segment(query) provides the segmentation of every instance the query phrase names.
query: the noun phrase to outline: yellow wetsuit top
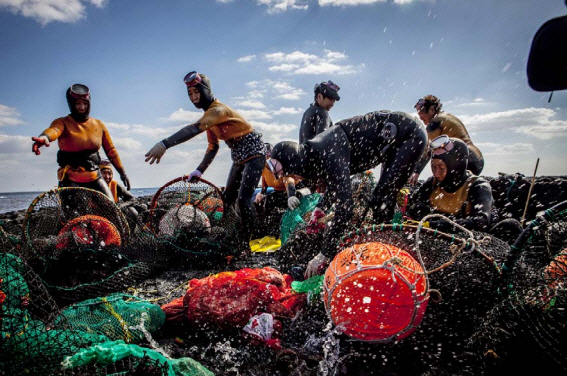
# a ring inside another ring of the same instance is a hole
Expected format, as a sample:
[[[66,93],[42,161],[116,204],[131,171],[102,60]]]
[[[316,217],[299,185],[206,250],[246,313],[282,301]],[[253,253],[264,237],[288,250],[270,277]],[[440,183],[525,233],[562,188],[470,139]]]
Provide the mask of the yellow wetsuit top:
[[[435,116],[427,127],[428,140],[430,142],[437,137],[441,135],[446,135],[450,137],[460,139],[467,144],[470,150],[476,154],[480,158],[482,158],[482,154],[478,148],[473,144],[467,130],[462,122],[456,117],[454,115],[443,112]]]
[[[244,136],[250,133],[254,130],[253,126],[246,121],[239,113],[217,100],[214,100],[203,116],[198,122],[200,131],[206,130],[209,145],[207,151],[217,147],[220,140],[231,142],[235,142]]]
[[[56,119],[52,123],[49,128],[45,129],[42,133],[48,137],[51,143],[57,139],[60,150],[66,152],[80,152],[87,151],[96,152],[102,147],[105,153],[113,165],[120,174],[124,173],[124,167],[107,129],[103,122],[91,117],[84,122],[77,122],[70,115]],[[69,168],[66,166],[61,166],[58,171],[59,180],[62,180],[66,175],[70,180],[80,182],[87,182],[95,180],[100,176],[100,171],[86,171],[82,168]]]
[[[431,193],[429,199],[430,206],[439,212],[454,215],[458,215],[464,207],[462,206],[466,203],[463,214],[470,215],[472,211],[471,201],[469,199],[469,192],[471,185],[479,178],[472,174],[463,185],[456,191],[452,193],[447,192],[434,181],[434,186],[437,185]]]

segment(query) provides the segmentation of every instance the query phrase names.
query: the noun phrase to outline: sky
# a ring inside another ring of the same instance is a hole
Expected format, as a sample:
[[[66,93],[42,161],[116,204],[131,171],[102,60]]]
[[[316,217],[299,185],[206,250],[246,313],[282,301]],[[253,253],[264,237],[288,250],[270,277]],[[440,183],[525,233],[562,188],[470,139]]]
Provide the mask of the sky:
[[[205,133],[167,151],[159,165],[144,163],[144,154],[157,142],[200,118],[203,112],[191,104],[182,78],[193,69],[209,76],[215,97],[239,112],[262,134],[265,142],[297,141],[302,114],[312,101],[314,84],[331,79],[340,86],[340,99],[329,113],[333,121],[380,110],[403,111],[416,115],[413,105],[425,94],[438,95],[445,111],[461,119],[485,158],[484,176],[521,173],[531,177],[539,157],[538,175],[567,175],[567,91],[555,92],[549,104],[550,93],[532,91],[527,82],[526,66],[533,35],[546,20],[567,14],[564,0],[77,0],[0,0],[0,192],[45,191],[57,187],[56,141],[38,156],[32,153],[32,136],[38,136],[55,119],[69,114],[64,91],[73,83],[85,83],[91,90],[91,116],[105,122],[134,188],[157,187],[194,170],[202,159],[207,145]],[[217,157],[202,177],[223,187],[231,164],[228,147],[223,142]],[[426,167],[420,178],[431,176],[430,167]]]

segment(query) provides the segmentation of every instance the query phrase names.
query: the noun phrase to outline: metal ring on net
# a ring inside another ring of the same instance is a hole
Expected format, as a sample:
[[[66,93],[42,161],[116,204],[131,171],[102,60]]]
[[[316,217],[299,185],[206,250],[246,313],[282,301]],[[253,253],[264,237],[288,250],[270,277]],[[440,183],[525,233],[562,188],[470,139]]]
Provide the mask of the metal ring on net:
[[[188,175],[184,175],[168,182],[158,189],[152,198],[146,225],[155,233],[159,235],[159,222],[169,209],[186,204],[190,204],[200,209],[207,214],[212,225],[218,225],[222,217],[219,213],[224,213],[224,201],[220,189],[212,183],[202,178],[196,178],[190,179]]]
[[[81,187],[61,187],[43,193],[34,199],[26,212],[22,226],[23,234],[23,244],[36,255],[41,255],[43,250],[50,248],[61,230],[67,223],[78,217],[89,215],[100,216],[111,222],[119,233],[123,245],[129,242],[129,227],[126,219],[114,201],[102,193],[93,189]]]

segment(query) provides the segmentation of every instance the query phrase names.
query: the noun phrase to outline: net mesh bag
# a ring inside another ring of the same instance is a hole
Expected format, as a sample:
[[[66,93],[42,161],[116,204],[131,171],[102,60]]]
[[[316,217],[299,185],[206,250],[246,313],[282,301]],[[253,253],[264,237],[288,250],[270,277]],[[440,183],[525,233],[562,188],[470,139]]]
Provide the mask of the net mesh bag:
[[[455,355],[460,354],[466,339],[470,337],[476,328],[478,322],[498,299],[496,283],[500,274],[499,264],[503,262],[510,249],[509,245],[497,239],[488,237],[482,233],[459,232],[451,234],[411,225],[383,225],[365,226],[345,235],[339,245],[339,249],[373,242],[377,242],[402,249],[423,264],[428,278],[430,299],[423,319],[411,335],[399,341],[394,341],[382,346],[362,341],[342,340],[334,343],[338,345],[337,357],[341,359],[338,368],[344,367],[349,371],[371,374],[381,369],[398,374],[418,374],[433,369],[440,374],[445,369],[460,366],[460,360]],[[315,339],[308,333],[314,333],[312,318],[316,315],[312,314],[308,317],[300,318],[295,325],[311,328],[306,335],[294,333],[297,338],[285,338],[311,354],[322,353],[329,340],[324,333],[321,339]]]
[[[223,255],[235,234],[237,233],[239,217],[233,208],[224,208],[224,203],[221,192],[215,185],[201,178],[190,180],[188,176],[182,176],[171,181],[162,186],[155,194],[152,199],[147,219],[147,227],[153,231],[161,240],[168,243],[171,250],[183,256],[190,256]]]
[[[158,248],[149,236],[144,237],[141,229],[136,232],[136,242],[131,243],[129,226],[123,214],[113,202],[100,192],[90,189],[73,187],[56,189],[42,194],[35,199],[27,210],[23,225],[23,245],[21,255],[35,271],[56,301],[62,305],[69,304],[119,291],[149,276],[155,269],[155,261]]]
[[[102,193],[91,189],[79,187],[68,187],[64,188],[58,188],[41,194],[35,199],[27,210],[23,224],[23,241],[26,253],[23,255],[27,258],[34,257],[42,257],[46,259],[57,257],[58,250],[56,246],[61,236],[66,236],[67,228],[62,232],[66,225],[75,220],[85,222],[93,222],[85,219],[92,219],[92,216],[102,217],[105,222],[110,222],[120,237],[121,244],[127,244],[129,239],[129,229],[127,221],[115,203]],[[103,239],[93,238],[87,239],[80,234],[74,238],[82,245],[87,245],[104,248]],[[81,221],[76,219],[82,217]]]
[[[165,315],[160,307],[134,296],[118,293],[112,295],[88,300],[74,304],[65,308],[58,317],[54,320],[53,327],[58,329],[60,325],[67,329],[103,335],[112,340],[122,340],[127,343],[138,343],[145,339],[144,332],[153,333],[162,326],[165,321]]]
[[[45,375],[58,368],[66,355],[71,355],[80,349],[108,340],[103,336],[63,329],[53,329],[50,324],[59,311],[58,305],[52,298],[32,269],[21,259],[15,255],[1,252],[0,257],[0,370],[7,375],[29,374],[34,375]]]
[[[567,202],[563,202],[541,213],[524,230],[512,247],[512,254],[506,261],[506,272],[502,282],[502,299],[486,316],[482,321],[479,330],[471,337],[470,346],[475,354],[480,358],[487,372],[499,372],[506,370],[513,372],[525,372],[545,370],[551,374],[561,374],[567,372],[567,294],[566,290],[567,274]]]

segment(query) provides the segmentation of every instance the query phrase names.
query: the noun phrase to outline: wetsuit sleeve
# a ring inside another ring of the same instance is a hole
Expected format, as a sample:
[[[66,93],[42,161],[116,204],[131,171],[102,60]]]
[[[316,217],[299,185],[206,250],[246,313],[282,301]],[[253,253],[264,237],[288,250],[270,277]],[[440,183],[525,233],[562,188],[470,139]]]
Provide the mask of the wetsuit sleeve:
[[[118,197],[122,199],[124,201],[131,201],[135,199],[131,192],[128,191],[124,186],[119,183],[117,183],[117,191]]]
[[[470,215],[465,218],[457,219],[456,222],[470,230],[475,230],[487,232],[491,223],[491,215],[493,207],[493,199],[491,187],[489,183],[483,179],[481,181],[477,180],[471,187],[469,193],[469,197],[472,209]]]
[[[410,196],[408,205],[407,214],[410,218],[416,220],[420,220],[424,217],[432,212],[432,210],[429,202],[429,198],[433,189],[433,178],[429,178]]]
[[[291,177],[284,177],[284,181],[288,198],[297,196],[296,195],[296,191],[295,180]]]
[[[429,148],[426,148],[426,150],[417,164],[414,170],[415,173],[420,174],[422,174],[421,173],[427,165],[427,164],[430,160],[430,155]]]
[[[299,143],[301,144],[309,140],[314,137],[314,116],[313,118],[312,113],[309,108],[304,114],[301,122],[299,136]]]
[[[114,167],[121,176],[125,173],[125,169],[122,163],[117,150],[113,144],[112,140],[108,131],[104,125],[102,140],[102,146],[104,151]]]
[[[170,148],[179,144],[187,141],[191,139],[204,131],[200,129],[200,122],[195,122],[197,123],[190,124],[186,126],[171,136],[167,138],[162,140],[163,145],[167,148]]]
[[[49,128],[45,129],[40,135],[44,135],[48,137],[49,141],[52,142],[56,140],[61,135],[65,128],[64,121],[63,123],[63,118],[58,118],[53,121]]]
[[[207,131],[207,138],[209,143],[207,149],[203,158],[201,162],[197,168],[203,174],[208,168],[216,156],[219,149],[219,140],[209,128]]]

